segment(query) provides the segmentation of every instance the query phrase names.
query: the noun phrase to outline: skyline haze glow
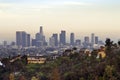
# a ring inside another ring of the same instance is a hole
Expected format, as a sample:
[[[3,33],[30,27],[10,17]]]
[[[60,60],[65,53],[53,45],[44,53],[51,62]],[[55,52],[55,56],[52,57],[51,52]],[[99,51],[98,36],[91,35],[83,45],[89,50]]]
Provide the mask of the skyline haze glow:
[[[60,33],[61,30],[66,30],[67,34],[68,37],[72,31],[73,32],[74,32],[77,40],[83,38],[83,36],[90,36],[91,33],[94,33],[102,39],[105,39],[106,37],[111,38],[111,39],[116,41],[120,38],[119,33],[120,35],[120,1],[118,0],[0,0],[0,41],[6,40],[9,41],[15,40],[15,35],[16,31],[26,31],[26,32],[31,34],[33,39],[36,32],[37,33],[39,30],[39,26],[41,26],[42,25],[44,29],[44,33],[47,38],[48,39],[52,34],[53,33]]]

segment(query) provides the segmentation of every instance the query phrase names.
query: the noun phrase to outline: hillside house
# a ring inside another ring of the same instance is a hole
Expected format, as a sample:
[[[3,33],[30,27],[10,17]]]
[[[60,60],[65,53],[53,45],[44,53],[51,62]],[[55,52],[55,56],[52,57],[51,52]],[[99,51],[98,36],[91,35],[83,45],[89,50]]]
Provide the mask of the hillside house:
[[[33,64],[37,63],[41,64],[46,62],[46,57],[44,56],[27,56],[27,62],[28,64],[33,63],[35,63]]]

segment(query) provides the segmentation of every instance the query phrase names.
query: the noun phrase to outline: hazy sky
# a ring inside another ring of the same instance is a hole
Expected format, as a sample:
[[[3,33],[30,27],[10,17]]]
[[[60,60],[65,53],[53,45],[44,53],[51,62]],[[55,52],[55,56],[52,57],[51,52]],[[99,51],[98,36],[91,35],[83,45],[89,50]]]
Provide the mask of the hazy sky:
[[[120,37],[120,0],[0,0],[0,41],[5,40],[15,40],[15,32],[20,30],[21,31],[23,30],[33,35],[31,36],[34,37],[34,34],[39,31],[39,27],[41,24],[44,28],[44,33],[47,37],[47,38],[51,36],[52,33],[60,33],[61,30],[66,30],[68,34],[68,37],[70,32],[74,32],[76,34],[76,38],[82,38],[87,35],[90,36],[91,33],[95,33],[96,35],[100,36],[101,39],[104,39],[105,37],[109,37],[113,39],[114,40],[118,40]]]

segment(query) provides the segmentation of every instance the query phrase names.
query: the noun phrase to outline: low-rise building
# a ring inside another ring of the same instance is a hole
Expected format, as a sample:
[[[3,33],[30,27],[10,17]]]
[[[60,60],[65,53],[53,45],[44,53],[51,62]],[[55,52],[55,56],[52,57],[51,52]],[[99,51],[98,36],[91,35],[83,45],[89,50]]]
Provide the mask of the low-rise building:
[[[101,58],[99,57],[104,58],[106,57],[106,53],[103,51],[99,52],[98,53],[97,58]]]
[[[20,60],[22,56],[19,55],[14,57],[10,60],[11,63],[17,60]]]
[[[106,53],[105,52],[106,48],[103,46],[101,46],[97,55],[97,58],[101,58],[99,57],[104,58],[106,57]]]
[[[33,63],[35,63],[33,64],[37,63],[41,64],[46,62],[46,57],[44,56],[27,56],[27,60],[28,64]]]

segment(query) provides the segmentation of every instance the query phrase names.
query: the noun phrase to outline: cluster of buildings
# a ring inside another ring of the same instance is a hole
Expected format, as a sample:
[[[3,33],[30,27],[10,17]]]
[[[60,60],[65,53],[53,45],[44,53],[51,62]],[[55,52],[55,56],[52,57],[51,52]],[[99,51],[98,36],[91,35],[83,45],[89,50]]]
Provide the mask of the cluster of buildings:
[[[3,41],[3,45],[1,46],[0,44],[0,55],[1,57],[12,56],[20,54],[21,55],[25,55],[29,54],[30,55],[35,55],[33,56],[41,54],[46,55],[62,55],[63,52],[67,49],[73,49],[71,48],[75,47],[79,50],[77,51],[87,49],[90,51],[92,51],[94,49],[99,49],[101,45],[102,46],[105,44],[101,41],[100,41],[98,36],[95,36],[94,32],[93,34],[92,32],[91,37],[89,36],[85,36],[83,40],[79,39],[75,39],[75,35],[74,33],[70,33],[70,39],[68,44],[67,40],[68,41],[66,33],[66,31],[64,30],[61,31],[60,34],[56,33],[53,33],[49,39],[49,42],[46,41],[44,33],[43,28],[41,25],[40,28],[39,32],[35,34],[35,38],[33,39],[32,40],[31,35],[24,31],[16,31],[16,41],[11,43],[9,46],[7,43],[7,41]]]
[[[49,45],[47,41],[46,43],[45,35],[43,33],[43,28],[44,27],[40,26],[40,30],[39,32],[35,34],[35,39],[31,39],[31,38],[30,34],[29,34],[24,31],[17,31],[16,34],[16,45],[19,47],[31,47],[29,46],[42,47],[47,46],[52,47],[56,47],[71,46],[82,46],[82,48],[93,48],[95,44],[96,45],[98,46],[99,45],[105,44],[101,41],[100,41],[98,36],[94,36],[96,35],[93,33],[91,35],[91,41],[89,37],[90,36],[85,36],[84,39],[83,43],[80,39],[76,39],[75,41],[75,34],[73,33],[70,34],[70,43],[65,42],[67,41],[66,38],[66,31],[64,30],[63,29],[59,35],[57,34],[59,33],[53,33],[53,34],[49,39]]]
[[[17,31],[16,34],[16,45],[19,47],[27,47],[34,46],[38,47],[47,45],[47,43],[45,39],[45,37],[43,33],[43,29],[41,25],[40,30],[40,32],[36,33],[35,38],[34,40],[33,38],[31,42],[31,38],[30,34],[29,34],[24,31]]]

